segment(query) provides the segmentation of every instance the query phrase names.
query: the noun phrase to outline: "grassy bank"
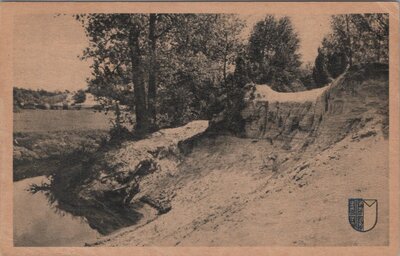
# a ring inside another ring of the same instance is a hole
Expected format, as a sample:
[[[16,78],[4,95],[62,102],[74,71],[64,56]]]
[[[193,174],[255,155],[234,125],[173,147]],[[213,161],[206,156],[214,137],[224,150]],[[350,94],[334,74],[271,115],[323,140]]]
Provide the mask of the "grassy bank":
[[[14,181],[26,178],[50,174],[68,159],[70,155],[80,151],[84,151],[93,152],[106,140],[111,123],[109,121],[112,116],[90,110],[24,110],[14,114],[13,127],[14,125],[13,144],[13,163]]]
[[[14,181],[37,176],[50,174],[66,161],[70,161],[69,156],[78,152],[93,152],[98,149],[107,138],[109,132],[102,130],[88,130],[86,131],[70,131],[26,132],[18,132],[14,133],[13,158],[13,167]]]

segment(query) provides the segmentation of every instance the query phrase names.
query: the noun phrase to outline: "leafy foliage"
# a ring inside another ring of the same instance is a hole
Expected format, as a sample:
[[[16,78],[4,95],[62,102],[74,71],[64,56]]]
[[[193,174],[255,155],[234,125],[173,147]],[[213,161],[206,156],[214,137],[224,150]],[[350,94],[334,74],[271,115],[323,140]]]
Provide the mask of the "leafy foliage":
[[[324,54],[319,47],[317,57],[315,61],[315,66],[313,69],[313,78],[316,84],[324,85],[328,83],[329,81],[329,75],[327,71],[326,64],[326,58]]]
[[[322,85],[328,82],[326,76],[335,78],[345,71],[348,66],[350,67],[356,64],[367,63],[388,63],[388,57],[389,23],[388,14],[377,13],[373,14],[355,14],[333,15],[331,21],[332,33],[325,37],[322,42],[322,46],[316,59],[314,76],[316,83]]]
[[[228,129],[233,124],[240,126],[240,109],[243,104],[245,85],[250,82],[261,84],[268,84],[277,91],[292,91],[315,88],[325,85],[345,71],[347,67],[356,63],[388,61],[388,16],[384,14],[349,14],[332,16],[332,33],[324,38],[313,67],[308,65],[302,67],[299,54],[300,40],[289,17],[278,18],[272,15],[268,15],[254,26],[247,44],[243,44],[241,36],[244,24],[237,15],[226,14],[80,14],[75,16],[85,29],[89,44],[81,57],[92,61],[92,76],[88,79],[89,91],[97,97],[105,110],[115,110],[115,117],[113,134],[127,133],[126,124],[134,124],[134,133],[140,137],[161,127],[178,126],[195,119],[211,119],[217,114],[223,112],[225,118],[223,126]]]
[[[282,91],[291,89],[282,87],[288,85],[295,81],[298,76],[299,68],[301,64],[299,51],[300,41],[289,17],[283,17],[279,19],[272,15],[267,15],[264,20],[257,23],[253,29],[249,41],[248,50],[248,54],[251,70],[250,76],[253,81],[260,84],[269,83],[275,90]]]
[[[233,64],[236,50],[239,46],[238,36],[244,25],[235,15],[215,14],[91,14],[75,16],[82,23],[90,42],[89,46],[84,52],[82,59],[89,59],[93,60],[92,71],[92,77],[88,80],[89,86],[89,91],[99,98],[104,109],[117,105],[124,105],[128,113],[136,114],[120,115],[121,119],[115,123],[131,122],[136,124],[135,133],[146,133],[158,127],[173,126],[198,118],[209,116],[208,102],[213,98],[214,88],[225,84],[230,68]]]
[[[340,52],[346,55],[350,66],[359,63],[378,62],[387,63],[388,59],[388,33],[389,25],[388,14],[376,13],[378,14],[357,14],[335,15],[333,16],[331,21],[333,32],[331,37],[327,38],[326,43],[328,44],[330,52]]]
[[[316,84],[314,80],[313,74],[313,70],[314,68],[312,63],[308,63],[301,67],[300,68],[299,79],[301,82],[305,87],[305,88],[310,89],[316,88]]]

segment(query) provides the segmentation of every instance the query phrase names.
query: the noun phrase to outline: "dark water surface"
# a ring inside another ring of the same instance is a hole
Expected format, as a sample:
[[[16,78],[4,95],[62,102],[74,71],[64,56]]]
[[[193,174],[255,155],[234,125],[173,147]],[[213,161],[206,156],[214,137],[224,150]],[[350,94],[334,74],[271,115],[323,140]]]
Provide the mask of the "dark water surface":
[[[56,208],[57,202],[51,205],[46,196],[43,192],[38,192],[33,194],[27,190],[31,184],[40,184],[47,181],[46,177],[42,176],[38,177],[26,179],[14,183],[14,246],[83,246],[85,242],[94,240],[101,237],[99,233],[90,227],[84,217],[77,217]]]

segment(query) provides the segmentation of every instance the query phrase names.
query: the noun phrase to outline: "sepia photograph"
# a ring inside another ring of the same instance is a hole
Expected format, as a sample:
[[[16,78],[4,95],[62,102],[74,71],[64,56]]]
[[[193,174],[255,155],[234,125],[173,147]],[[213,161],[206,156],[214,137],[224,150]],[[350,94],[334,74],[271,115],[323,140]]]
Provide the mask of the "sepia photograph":
[[[328,246],[333,247],[389,246],[390,221],[389,72],[389,12],[321,13],[281,13],[265,9],[264,13],[153,12],[89,12],[17,13],[13,16],[12,65],[12,209],[12,242],[14,247],[253,247],[273,246],[304,247]]]

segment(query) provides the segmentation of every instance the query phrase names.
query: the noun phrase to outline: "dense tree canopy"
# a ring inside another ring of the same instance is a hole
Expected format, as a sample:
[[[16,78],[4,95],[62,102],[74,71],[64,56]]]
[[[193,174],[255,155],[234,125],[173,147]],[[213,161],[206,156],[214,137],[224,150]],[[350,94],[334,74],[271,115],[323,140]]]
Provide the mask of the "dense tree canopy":
[[[207,105],[209,88],[220,85],[226,79],[229,67],[234,63],[235,51],[239,44],[238,36],[244,24],[234,15],[212,14],[91,14],[75,16],[83,25],[90,43],[81,58],[93,60],[92,71],[92,76],[89,80],[89,90],[103,101],[103,105],[111,105],[120,104],[128,106],[128,110],[135,112],[135,128],[138,135],[153,130],[164,121],[164,125],[172,125],[203,114]],[[128,114],[124,120],[133,118]]]
[[[389,35],[389,23],[388,14],[377,13],[375,14],[355,14],[333,15],[331,21],[332,33],[325,37],[322,42],[322,46],[315,62],[314,76],[323,78],[315,81],[321,85],[329,81],[322,77],[327,76],[335,78],[345,71],[346,67],[363,63],[388,63]],[[324,69],[320,68],[324,65]],[[327,72],[325,75],[323,72]]]
[[[248,52],[248,56],[251,68],[251,77],[254,82],[259,83],[267,83],[277,90],[282,90],[282,85],[287,85],[292,83],[298,76],[299,68],[301,64],[299,51],[300,41],[289,17],[283,17],[279,19],[272,15],[267,15],[264,20],[258,22],[255,26],[249,38]]]
[[[315,60],[315,65],[313,69],[313,78],[316,84],[323,85],[327,84],[329,81],[329,73],[327,72],[326,63],[327,62],[325,54],[322,52],[321,48],[318,48],[318,54]]]
[[[91,60],[92,75],[88,80],[89,91],[99,98],[105,109],[113,108],[116,112],[115,126],[120,129],[125,121],[132,123],[136,134],[141,136],[160,127],[177,126],[194,119],[204,118],[209,120],[216,113],[226,110],[240,112],[241,101],[246,83],[268,84],[277,91],[293,91],[322,86],[343,73],[348,66],[366,62],[388,62],[388,14],[349,14],[332,16],[331,24],[332,32],[322,40],[314,65],[302,65],[299,52],[300,40],[289,17],[276,17],[270,14],[255,24],[248,39],[244,39],[242,31],[245,26],[236,14],[152,14],[84,14],[75,16],[85,29],[89,44],[81,58]],[[240,122],[238,115],[230,113],[228,119]]]

